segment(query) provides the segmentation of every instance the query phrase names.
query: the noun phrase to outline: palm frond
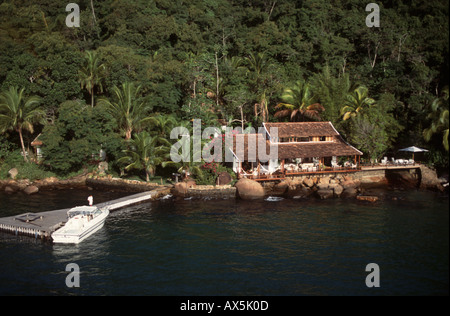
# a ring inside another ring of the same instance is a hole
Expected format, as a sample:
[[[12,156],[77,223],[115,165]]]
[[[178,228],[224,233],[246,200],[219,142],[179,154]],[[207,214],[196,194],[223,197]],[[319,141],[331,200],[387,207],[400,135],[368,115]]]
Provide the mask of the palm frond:
[[[293,111],[289,110],[279,110],[281,111],[277,111],[274,115],[275,118],[282,118],[288,116]]]

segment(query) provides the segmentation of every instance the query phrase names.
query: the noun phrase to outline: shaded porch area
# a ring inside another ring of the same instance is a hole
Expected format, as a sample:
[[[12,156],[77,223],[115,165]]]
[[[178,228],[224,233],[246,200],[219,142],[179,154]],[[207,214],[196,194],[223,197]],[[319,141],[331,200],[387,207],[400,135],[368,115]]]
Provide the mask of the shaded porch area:
[[[275,181],[282,180],[289,177],[311,175],[329,174],[338,173],[352,173],[356,172],[361,171],[361,166],[355,165],[354,166],[344,167],[345,166],[339,167],[324,167],[319,169],[318,167],[313,167],[305,169],[295,170],[290,170],[286,169],[283,171],[279,170],[272,173],[261,173],[255,172],[250,173],[243,170],[242,172],[238,173],[238,178],[245,178],[257,181]]]

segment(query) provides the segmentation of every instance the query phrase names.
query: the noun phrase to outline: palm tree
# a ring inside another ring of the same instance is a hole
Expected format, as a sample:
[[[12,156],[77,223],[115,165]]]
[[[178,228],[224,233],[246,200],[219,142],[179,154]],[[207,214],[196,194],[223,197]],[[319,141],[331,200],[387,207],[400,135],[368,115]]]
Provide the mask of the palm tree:
[[[125,156],[118,159],[118,162],[127,164],[124,170],[136,169],[140,170],[145,169],[146,181],[148,182],[155,172],[157,166],[164,162],[168,157],[168,147],[164,146],[157,146],[158,141],[158,137],[152,137],[148,132],[144,131],[143,132],[136,134],[133,139],[129,140],[129,149],[124,150]],[[169,146],[170,144],[166,139],[166,145]]]
[[[249,70],[254,72],[255,74],[255,80],[257,83],[259,79],[262,74],[267,70],[270,65],[270,63],[265,53],[258,53],[256,54],[250,53],[248,57],[245,57],[245,61],[247,62]]]
[[[328,65],[324,67],[322,72],[317,74],[313,77],[312,86],[320,104],[322,104],[326,110],[323,115],[323,119],[331,121],[336,126],[342,118],[341,112],[341,108],[345,101],[348,94],[353,92],[358,86],[350,81],[350,77],[348,73],[344,73],[338,77],[333,76]]]
[[[9,91],[4,91],[0,96],[0,134],[8,130],[14,130],[19,133],[22,150],[25,162],[28,162],[23,139],[23,130],[29,131],[31,134],[34,131],[33,124],[39,122],[43,122],[45,117],[45,113],[42,109],[36,108],[40,100],[38,96],[32,96],[27,98],[23,95],[24,89],[23,87],[19,92],[17,87],[10,87]]]
[[[312,92],[311,85],[307,82],[298,80],[292,88],[286,88],[280,98],[285,102],[277,104],[276,109],[280,109],[273,115],[278,118],[289,116],[291,121],[295,121],[299,118],[304,121],[307,118],[316,120],[320,119],[320,112],[324,112],[324,107],[320,104],[316,102],[316,99]]]
[[[348,94],[343,106],[341,109],[341,115],[343,115],[343,121],[347,120],[356,116],[363,111],[368,107],[375,105],[375,100],[369,97],[368,96],[368,89],[366,86],[360,85],[351,93]]]
[[[166,115],[156,114],[156,115],[143,119],[142,122],[148,123],[151,125],[152,129],[151,133],[152,135],[166,139],[168,139],[170,135],[171,129],[177,125],[177,121],[173,115]]]
[[[173,152],[181,156],[181,161],[175,162],[172,160],[162,162],[162,167],[176,167],[178,173],[188,175],[202,175],[201,168],[202,162],[194,161],[196,157],[201,157],[202,152],[202,148],[207,144],[207,141],[203,139],[201,141],[201,147],[198,152],[197,149],[193,144],[193,138],[191,137],[188,138],[182,137],[178,142],[180,145],[179,149]],[[186,147],[186,146],[190,149],[186,152],[180,151],[182,149]],[[188,129],[188,125],[181,123],[181,127]],[[173,146],[170,151],[174,150]]]
[[[255,54],[251,53],[248,57],[245,57],[245,61],[248,69],[248,73],[251,73],[252,79],[253,90],[258,97],[258,101],[254,105],[255,119],[257,120],[259,114],[263,115],[262,116],[262,121],[266,122],[268,118],[268,113],[267,104],[268,106],[267,88],[264,83],[266,78],[265,79],[265,75],[268,71],[268,70],[272,65],[266,54],[264,52]]]
[[[266,90],[264,90],[259,99],[259,102],[255,103],[254,106],[255,117],[256,121],[258,119],[258,115],[261,114],[262,120],[262,122],[267,122],[268,120],[269,115],[268,108],[268,98],[266,94]]]
[[[423,134],[426,141],[430,141],[431,137],[435,134],[442,133],[443,137],[442,143],[446,151],[449,151],[449,145],[448,141],[449,131],[449,88],[445,87],[442,91],[442,96],[438,98],[434,99],[431,105],[431,113],[428,114],[427,118],[431,119],[431,123],[430,127],[424,130]]]
[[[116,86],[112,87],[114,92],[116,101],[112,102],[106,99],[102,99],[98,102],[107,106],[109,110],[116,119],[120,129],[124,132],[126,141],[127,140],[131,139],[132,132],[141,128],[146,119],[146,117],[149,111],[149,107],[140,97],[140,91],[141,87],[140,85],[136,87],[133,83],[126,82],[122,85],[121,89]]]
[[[81,88],[85,88],[91,96],[91,106],[94,107],[94,91],[95,87],[99,88],[102,93],[103,91],[102,81],[105,76],[105,68],[104,64],[100,64],[100,60],[97,53],[93,51],[87,51],[85,57],[85,65],[79,71],[79,79]]]

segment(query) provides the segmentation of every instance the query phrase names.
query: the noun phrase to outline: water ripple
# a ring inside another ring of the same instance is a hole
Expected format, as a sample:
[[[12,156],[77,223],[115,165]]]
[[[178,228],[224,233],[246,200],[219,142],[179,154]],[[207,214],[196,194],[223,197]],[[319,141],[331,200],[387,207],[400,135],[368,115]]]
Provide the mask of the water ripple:
[[[259,201],[221,200],[180,200],[169,199],[141,204],[111,213],[106,222],[104,228],[79,245],[55,245],[28,238],[0,234],[0,294],[7,295],[41,294],[58,295],[374,295],[448,295],[448,201],[437,199],[432,193],[414,193],[395,201],[387,199],[374,205],[345,200],[315,201],[305,200]],[[51,193],[48,198],[21,205],[16,198],[2,196],[0,210],[4,217],[17,202],[17,212],[23,208],[60,207],[61,201]],[[365,286],[365,266],[372,261],[380,265],[383,286],[375,292]],[[68,290],[64,282],[66,276],[65,267],[70,261],[79,264],[81,272],[81,288]],[[65,196],[66,202],[75,203],[85,196],[86,191]]]

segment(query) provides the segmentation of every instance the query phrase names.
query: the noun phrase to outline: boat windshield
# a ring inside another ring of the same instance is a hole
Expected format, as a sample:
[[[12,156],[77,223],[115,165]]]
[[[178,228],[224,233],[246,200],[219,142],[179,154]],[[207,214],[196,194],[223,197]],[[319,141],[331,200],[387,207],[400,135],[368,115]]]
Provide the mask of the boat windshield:
[[[91,208],[85,207],[81,207],[79,208],[75,208],[68,211],[68,217],[71,218],[72,218],[79,215],[81,216],[94,215],[94,214],[97,215],[97,212],[101,212],[95,207]]]

